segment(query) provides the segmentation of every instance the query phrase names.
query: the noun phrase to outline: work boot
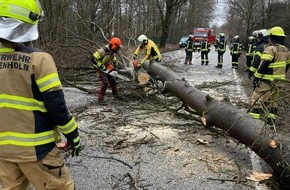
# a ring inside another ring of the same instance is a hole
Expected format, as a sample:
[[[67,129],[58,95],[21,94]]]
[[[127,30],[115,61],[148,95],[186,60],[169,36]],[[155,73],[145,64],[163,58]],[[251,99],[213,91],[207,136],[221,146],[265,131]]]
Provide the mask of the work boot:
[[[208,65],[210,63],[205,63],[205,65]]]
[[[217,65],[214,67],[218,68],[222,68],[222,65]]]
[[[201,64],[202,65],[204,65],[203,61]]]
[[[192,62],[189,62],[190,65],[192,65]]]

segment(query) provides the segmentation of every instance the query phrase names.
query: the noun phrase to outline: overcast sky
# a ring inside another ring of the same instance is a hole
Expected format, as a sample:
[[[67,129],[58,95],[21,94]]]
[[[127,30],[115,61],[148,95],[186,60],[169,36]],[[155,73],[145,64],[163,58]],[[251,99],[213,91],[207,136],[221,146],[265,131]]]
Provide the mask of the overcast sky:
[[[217,0],[216,3],[214,14],[214,18],[212,22],[212,25],[215,25],[220,26],[225,23],[226,19],[227,5],[227,0]]]

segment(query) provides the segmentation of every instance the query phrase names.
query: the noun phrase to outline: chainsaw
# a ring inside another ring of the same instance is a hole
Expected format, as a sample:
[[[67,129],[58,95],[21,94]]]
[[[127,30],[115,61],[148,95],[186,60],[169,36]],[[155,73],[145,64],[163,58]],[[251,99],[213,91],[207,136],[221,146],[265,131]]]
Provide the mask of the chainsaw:
[[[103,72],[111,76],[121,79],[125,81],[130,81],[130,79],[129,78],[119,74],[117,71],[113,70],[109,71],[110,70],[103,70],[105,71],[100,70]]]

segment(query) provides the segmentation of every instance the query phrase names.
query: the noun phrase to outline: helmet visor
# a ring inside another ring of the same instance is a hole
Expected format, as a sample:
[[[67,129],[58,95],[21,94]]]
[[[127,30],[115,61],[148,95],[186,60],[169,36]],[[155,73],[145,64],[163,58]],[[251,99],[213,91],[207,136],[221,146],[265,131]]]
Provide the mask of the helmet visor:
[[[12,42],[20,43],[24,42],[33,41],[39,38],[38,28],[37,24],[30,24],[16,19],[3,17],[0,17],[0,38],[2,38]]]

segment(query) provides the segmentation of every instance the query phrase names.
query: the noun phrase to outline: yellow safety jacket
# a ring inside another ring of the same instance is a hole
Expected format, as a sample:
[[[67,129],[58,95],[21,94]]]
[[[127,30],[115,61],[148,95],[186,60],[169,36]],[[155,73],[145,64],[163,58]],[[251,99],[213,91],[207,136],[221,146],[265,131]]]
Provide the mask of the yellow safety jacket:
[[[281,79],[285,79],[286,75],[286,65],[289,63],[290,57],[289,49],[282,45],[276,44],[269,44],[265,49],[261,57],[261,63],[258,69],[255,74],[255,77],[259,78],[262,80],[267,81],[271,81],[277,78]]]
[[[143,46],[143,44],[137,47],[137,48],[134,53],[134,57],[137,57],[144,48],[144,53],[145,55],[143,59],[141,60],[140,64],[142,64],[147,60],[153,60],[153,59],[157,61],[161,61],[162,56],[158,48],[154,42],[152,40],[148,39],[148,43],[147,44]]]
[[[117,62],[117,59],[114,54],[109,48],[109,45],[106,45],[106,46],[99,49],[93,54],[93,58],[94,66],[99,69],[104,70],[111,64],[113,64]]]
[[[78,136],[77,125],[74,119],[70,114],[66,106],[61,84],[53,58],[49,54],[34,48],[21,46],[9,47],[5,47],[0,42],[0,122],[0,159],[16,162],[32,162],[41,159],[55,147],[55,141],[58,136],[56,132],[56,128],[64,134],[72,138]]]

